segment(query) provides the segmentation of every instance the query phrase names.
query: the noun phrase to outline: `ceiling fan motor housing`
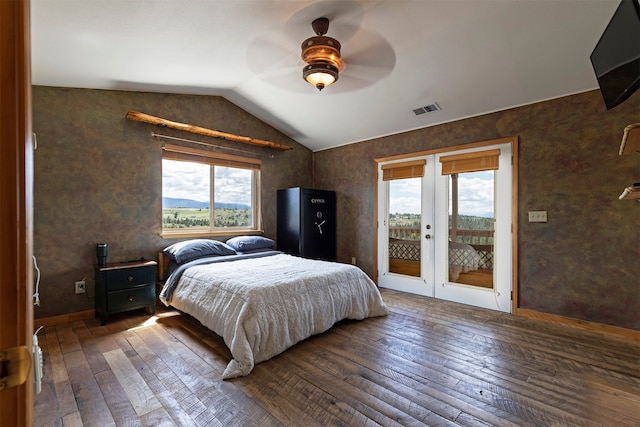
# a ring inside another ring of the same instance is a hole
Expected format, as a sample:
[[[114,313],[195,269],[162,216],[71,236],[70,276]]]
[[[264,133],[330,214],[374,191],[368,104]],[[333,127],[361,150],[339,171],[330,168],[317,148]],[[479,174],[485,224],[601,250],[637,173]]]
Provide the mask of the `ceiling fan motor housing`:
[[[340,69],[342,68],[342,63],[340,50],[341,46],[339,42],[331,37],[323,36],[315,36],[309,38],[302,43],[302,52],[301,57],[304,62],[308,64],[319,62],[329,63]]]

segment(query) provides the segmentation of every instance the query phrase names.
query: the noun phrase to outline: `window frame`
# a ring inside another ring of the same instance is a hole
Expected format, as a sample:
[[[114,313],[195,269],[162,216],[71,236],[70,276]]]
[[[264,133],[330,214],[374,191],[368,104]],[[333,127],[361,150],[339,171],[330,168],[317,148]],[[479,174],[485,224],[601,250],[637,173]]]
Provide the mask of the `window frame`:
[[[261,199],[260,169],[262,161],[257,159],[233,155],[195,148],[168,144],[163,144],[162,160],[172,160],[210,165],[209,175],[210,185],[209,199],[210,207],[210,225],[208,229],[191,229],[187,228],[165,229],[162,220],[163,216],[161,208],[161,238],[175,238],[246,235],[251,234],[262,234]],[[247,169],[252,171],[251,185],[252,223],[249,227],[215,227],[215,208],[213,208],[215,201],[214,195],[215,191],[215,166],[227,167],[241,169]],[[163,197],[165,192],[161,191]]]

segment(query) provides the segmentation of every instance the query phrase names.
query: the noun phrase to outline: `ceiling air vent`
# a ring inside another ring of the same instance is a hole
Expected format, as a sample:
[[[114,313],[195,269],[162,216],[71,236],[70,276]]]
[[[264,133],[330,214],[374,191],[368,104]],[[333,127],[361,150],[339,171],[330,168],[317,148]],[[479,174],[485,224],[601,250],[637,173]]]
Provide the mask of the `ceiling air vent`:
[[[413,110],[414,114],[418,116],[426,113],[430,113],[436,111],[441,110],[441,108],[437,103],[433,103],[426,106],[418,108]]]

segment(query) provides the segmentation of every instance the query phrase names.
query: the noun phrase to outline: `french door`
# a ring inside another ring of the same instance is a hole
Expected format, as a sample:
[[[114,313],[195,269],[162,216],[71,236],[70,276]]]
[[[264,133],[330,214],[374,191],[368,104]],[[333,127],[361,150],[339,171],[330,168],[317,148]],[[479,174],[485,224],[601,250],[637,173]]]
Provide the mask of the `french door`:
[[[512,208],[514,197],[513,191],[512,140],[504,143],[378,162],[378,286],[506,312],[511,312],[512,270],[513,266],[512,239]]]
[[[379,164],[380,171],[378,180],[378,241],[379,267],[378,286],[385,287],[426,296],[433,296],[434,283],[435,251],[433,235],[435,213],[434,204],[434,183],[435,165],[432,156],[424,156],[396,162]]]

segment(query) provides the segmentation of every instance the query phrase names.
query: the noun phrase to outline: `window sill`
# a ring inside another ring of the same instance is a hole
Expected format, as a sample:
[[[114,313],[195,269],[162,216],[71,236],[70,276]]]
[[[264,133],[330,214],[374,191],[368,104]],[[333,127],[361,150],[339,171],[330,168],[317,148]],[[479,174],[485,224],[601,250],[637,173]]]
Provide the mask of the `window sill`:
[[[176,231],[169,231],[163,230],[160,235],[163,238],[198,238],[228,236],[251,235],[259,235],[264,234],[264,230],[244,229],[230,229],[218,231],[188,231],[184,229],[180,229]]]

